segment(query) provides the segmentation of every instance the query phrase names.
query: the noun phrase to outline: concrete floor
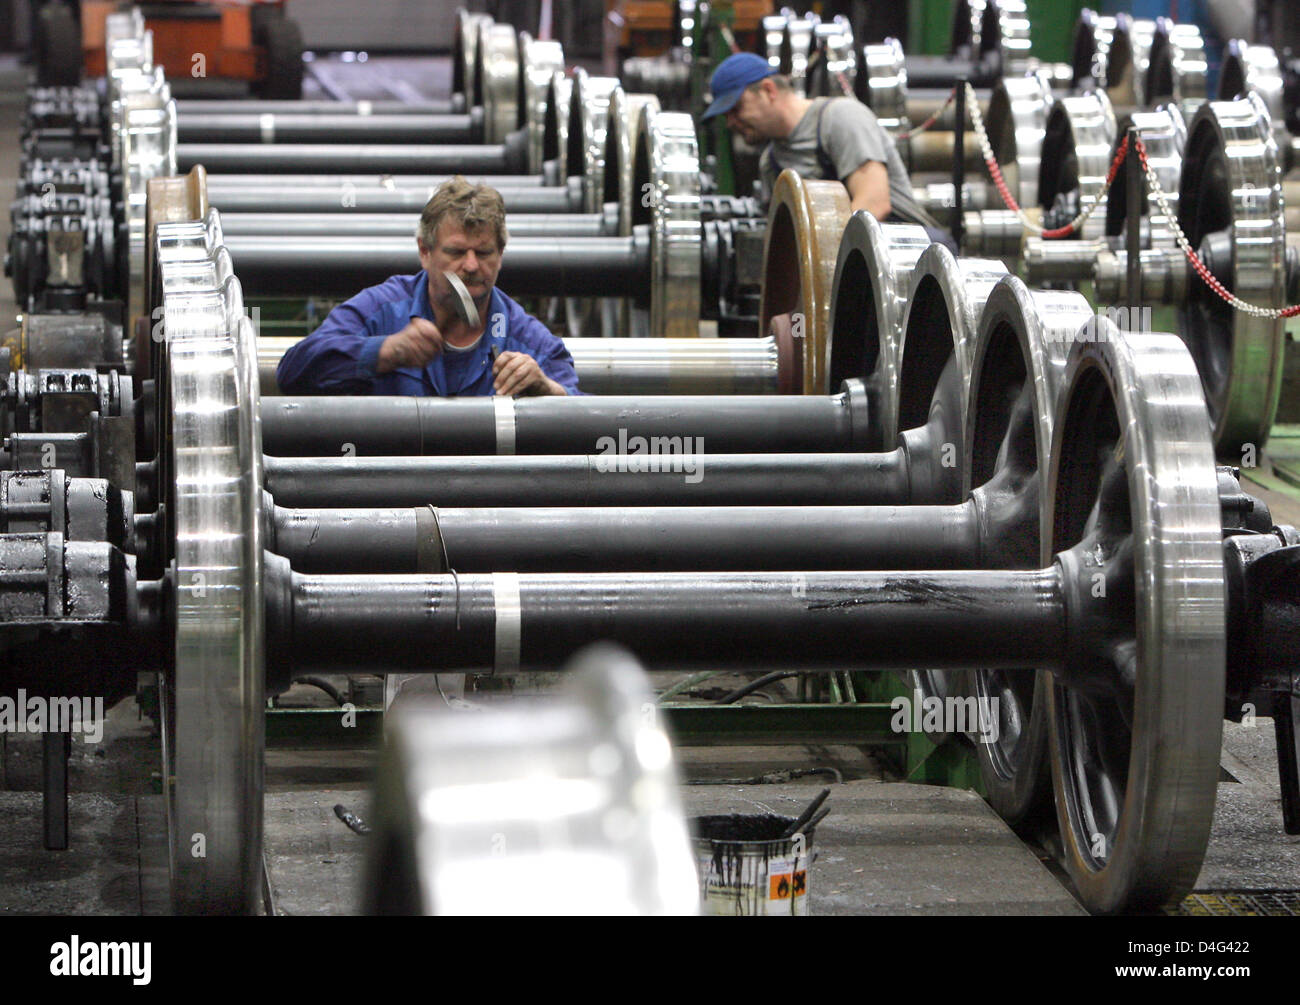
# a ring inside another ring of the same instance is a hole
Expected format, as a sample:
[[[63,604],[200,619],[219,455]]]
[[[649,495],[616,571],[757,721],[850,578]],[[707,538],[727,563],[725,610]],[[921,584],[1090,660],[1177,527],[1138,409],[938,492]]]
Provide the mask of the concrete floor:
[[[816,777],[765,784],[686,784],[681,792],[687,815],[771,812],[793,816],[827,783],[833,812],[816,830],[810,883],[811,911],[818,914],[1079,914],[1082,910],[1036,853],[1015,837],[978,796],[966,791],[888,782],[867,752],[854,748],[767,748],[685,751],[679,761],[687,778],[785,777],[816,766],[833,766],[845,781]],[[0,914],[155,915],[167,912],[165,830],[161,797],[147,791],[155,769],[138,744],[149,730],[134,723],[129,701],[118,707],[107,739],[94,750],[78,742],[73,758],[72,839],[68,852],[44,852],[40,847],[39,741],[11,736],[5,746],[6,790],[0,792]],[[371,751],[277,750],[268,752],[265,853],[275,913],[287,915],[345,915],[359,912],[368,839],[353,832],[335,814],[337,804],[367,819],[375,759]]]
[[[830,787],[832,813],[817,829],[809,888],[813,914],[983,914],[1050,915],[1082,913],[1049,852],[1050,837],[1040,845],[1023,843],[970,791],[896,782],[871,751],[851,746],[691,748],[677,751],[686,814],[770,812],[793,816],[822,786]],[[63,853],[40,850],[39,738],[9,735],[0,746],[0,914],[161,914],[167,911],[165,829],[161,799],[156,793],[159,749],[151,727],[128,699],[111,711],[103,743],[91,746],[76,740],[72,760],[71,849]],[[336,804],[368,820],[377,753],[371,745],[323,748],[299,744],[273,747],[267,751],[266,860],[275,912],[288,915],[357,914],[368,839],[349,830],[334,813]],[[1253,727],[1227,725],[1222,758],[1223,772],[1210,844],[1196,890],[1202,892],[1300,890],[1300,839],[1282,834],[1271,721],[1261,720]],[[314,689],[299,687],[286,700],[300,704],[317,704]],[[655,675],[660,688],[672,675]]]
[[[818,828],[810,848],[814,855],[808,887],[811,913],[821,915],[1082,915],[1083,910],[1031,849],[1015,838],[980,798],[967,791],[859,780],[831,786],[834,811]],[[341,825],[332,807],[356,802],[354,791],[328,791],[268,794],[266,847],[276,910],[286,915],[353,914],[360,899],[367,840]],[[688,815],[769,812],[795,816],[820,790],[820,783],[759,786],[687,786],[683,802]]]
[[[893,782],[870,753],[855,748],[763,747],[687,750],[678,755],[686,779],[682,797],[689,813],[770,809],[781,812],[803,804],[823,783],[822,777],[789,778],[804,771],[842,779],[831,783],[834,812],[818,830],[810,891],[814,914],[1069,914],[1080,910],[1044,850],[1023,845],[973,793]],[[72,759],[72,849],[57,854],[40,851],[39,745],[32,737],[0,737],[0,914],[158,914],[166,911],[164,825],[157,782],[158,750],[150,725],[125,701],[112,712],[106,741],[92,748],[77,742]],[[286,914],[352,914],[360,904],[357,886],[367,841],[340,823],[332,808],[339,803],[365,816],[375,761],[373,749],[276,748],[267,752],[266,857],[276,912]],[[1224,772],[1209,851],[1197,887],[1198,891],[1300,889],[1300,839],[1282,835],[1272,725],[1263,718],[1252,728],[1227,723],[1222,758]],[[350,63],[332,59],[314,63],[307,96],[323,96],[322,83],[355,99],[446,93],[449,77],[448,61],[404,59]],[[0,192],[13,192],[18,164],[17,131],[23,105],[23,73],[12,58],[0,57]],[[1300,524],[1300,503],[1259,488],[1277,520]],[[15,308],[9,283],[0,281],[0,325],[13,328]],[[0,213],[0,242],[7,243],[9,216]]]

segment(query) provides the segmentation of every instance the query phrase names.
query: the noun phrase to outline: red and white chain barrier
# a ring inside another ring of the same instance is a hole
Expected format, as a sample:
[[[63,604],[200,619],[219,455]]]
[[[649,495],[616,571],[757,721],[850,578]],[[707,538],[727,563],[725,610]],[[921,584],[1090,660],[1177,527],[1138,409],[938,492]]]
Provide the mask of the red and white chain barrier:
[[[929,129],[936,123],[943,113],[956,98],[956,87],[954,87],[940,107],[928,118],[918,126],[898,135],[895,140],[907,140]],[[974,93],[972,88],[970,94]]]
[[[1045,229],[1028,217],[1010,192],[992,149],[983,120],[974,88],[967,83],[967,100],[975,132],[980,145],[984,160],[994,184],[1007,207],[1015,213],[1026,230],[1045,239],[1064,239],[1079,231],[1105,197],[1127,153],[1128,141],[1127,135],[1117,152],[1117,156],[1110,166],[1103,186],[1096,198],[1089,202],[1073,220],[1059,228]]]
[[[1300,315],[1300,304],[1282,308],[1263,308],[1243,301],[1227,290],[1211,272],[1191,246],[1170,207],[1156,175],[1148,162],[1146,149],[1139,136],[1137,140],[1137,152],[1147,179],[1150,194],[1173,228],[1175,240],[1195,272],[1218,296],[1235,309],[1252,316],[1271,320],[1292,317]]]
[[[967,99],[973,123],[990,176],[1006,206],[1016,214],[1025,229],[1046,239],[1063,239],[1076,232],[1102,202],[1129,151],[1129,139],[1126,135],[1117,150],[1100,193],[1071,221],[1061,228],[1045,229],[1028,218],[1010,192],[991,147],[973,87],[967,83]],[[1181,228],[1155,173],[1148,161],[1145,145],[1139,135],[1136,139],[1136,148],[1151,196],[1173,229],[1176,241],[1190,265],[1203,282],[1223,300],[1237,310],[1255,317],[1272,320],[1300,316],[1300,305],[1277,308],[1264,308],[1243,301],[1226,289],[1198,256]]]

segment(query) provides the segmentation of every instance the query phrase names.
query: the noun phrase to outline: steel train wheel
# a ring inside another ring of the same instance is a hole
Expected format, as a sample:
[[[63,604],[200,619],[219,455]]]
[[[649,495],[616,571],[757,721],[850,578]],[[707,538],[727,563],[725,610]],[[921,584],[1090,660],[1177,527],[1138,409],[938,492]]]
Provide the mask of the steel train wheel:
[[[145,313],[144,265],[146,244],[145,219],[148,179],[176,174],[177,141],[175,104],[165,86],[161,92],[132,95],[114,108],[121,113],[113,128],[120,134],[122,162],[125,166],[122,181],[128,243],[128,310],[131,317]]]
[[[1150,105],[1172,100],[1188,117],[1207,99],[1207,73],[1208,67],[1204,41],[1197,26],[1188,24],[1175,24],[1160,17],[1152,44],[1147,75],[1146,98]]]
[[[1100,197],[1110,162],[1110,154],[1116,135],[1116,119],[1110,103],[1105,94],[1099,91],[1088,95],[1063,97],[1054,103],[1048,116],[1046,130],[1041,147],[1038,201],[1046,214],[1059,196],[1077,189],[1079,210]],[[1073,236],[1086,240],[1101,236],[1104,232],[1105,208],[1103,203]]]
[[[892,135],[909,127],[904,121],[906,114],[907,78],[904,53],[900,41],[889,37],[882,44],[863,46],[863,65],[855,80],[855,95],[874,112],[884,128]]]
[[[617,78],[593,76],[576,67],[570,81],[565,132],[567,138],[566,167],[569,176],[583,178],[582,212],[597,212],[603,201],[602,187],[611,119],[611,105],[614,93],[620,87]]]
[[[843,15],[836,15],[834,19],[819,25],[815,33],[817,46],[815,57],[810,61],[809,84],[809,97],[839,97],[854,93],[856,87],[858,52],[851,27]]]
[[[954,475],[951,483],[936,487],[933,495],[916,501],[938,504],[957,504],[964,498],[960,464],[966,457],[965,427],[971,362],[980,318],[990,293],[1007,272],[1004,263],[993,259],[957,258],[942,245],[933,244],[920,256],[913,271],[895,351],[897,391],[894,417],[884,416],[887,431],[892,427],[898,437],[934,421],[936,408],[951,413],[940,422],[941,433],[956,449],[955,462],[947,469]],[[946,383],[951,388],[945,395],[936,397],[939,388]]]
[[[474,75],[476,67],[479,32],[481,25],[493,23],[493,19],[487,14],[473,13],[461,8],[457,15],[454,32],[453,49],[452,93],[465,95],[467,107],[472,106],[477,89]]]
[[[31,5],[36,15],[32,20],[32,46],[38,87],[76,87],[80,82],[83,58],[81,28],[71,6],[59,0],[41,5]]]
[[[516,128],[526,128],[528,137],[528,152],[527,169],[529,174],[541,174],[544,154],[544,135],[548,96],[553,75],[564,70],[564,54],[559,42],[535,39],[526,32],[520,32],[518,38],[519,66],[516,97],[517,118]]]
[[[1071,646],[1070,684],[1053,681],[1047,693],[1052,775],[1066,866],[1086,906],[1096,912],[1154,908],[1181,897],[1196,880],[1205,851],[1215,804],[1224,701],[1225,607],[1219,498],[1210,430],[1193,360],[1175,336],[1123,334],[1102,320],[1099,340],[1076,344],[1057,418],[1044,511],[1042,559],[1073,549],[1057,561],[1075,590],[1101,588],[1122,613]]]
[[[1025,3],[1021,0],[958,0],[953,9],[953,22],[950,40],[950,54],[978,60],[996,53],[1000,63],[1002,76],[1019,76],[1026,70],[1030,47],[1030,24]]]
[[[814,32],[821,19],[816,13],[809,12],[803,15],[792,15],[785,18],[779,50],[779,72],[788,76],[796,93],[801,96],[807,96],[809,61],[814,49]]]
[[[990,292],[1007,271],[999,260],[958,259],[942,245],[933,244],[920,257],[915,266],[895,351],[897,382],[894,419],[885,424],[893,427],[910,454],[931,457],[931,462],[916,470],[932,471],[932,481],[925,488],[913,482],[912,503],[957,504],[963,500],[963,475],[961,464],[967,459],[965,429],[971,360],[979,320]],[[913,692],[925,699],[936,698],[942,701],[962,689],[962,682],[954,675],[928,669],[908,672]],[[950,738],[946,732],[926,733],[936,743]]]
[[[862,50],[862,63],[855,78],[855,95],[872,110],[882,128],[892,137],[905,167],[911,168],[910,143],[900,137],[912,128],[907,113],[907,75],[902,45],[896,38],[886,38],[882,44],[864,46]]]
[[[507,135],[517,128],[519,119],[518,96],[520,62],[517,38],[514,27],[485,22],[480,24],[475,53],[474,83],[476,87],[474,105],[482,105],[484,109],[484,141],[489,144],[504,144]]]
[[[1108,57],[1104,84],[1109,98],[1116,106],[1131,107],[1144,107],[1148,104],[1146,91],[1151,49],[1156,31],[1156,21],[1148,19],[1135,19],[1125,12],[1116,16]]]
[[[969,59],[977,58],[982,49],[982,29],[986,0],[959,0],[954,4],[949,53],[955,56],[959,55]]]
[[[668,737],[643,710],[653,705],[653,695],[637,661],[619,647],[602,644],[583,649],[559,672],[566,685],[553,699],[536,707],[495,709],[483,716],[445,716],[439,708],[408,701],[393,708],[376,789],[363,910],[370,915],[549,913],[557,911],[544,864],[560,871],[578,860],[597,864],[601,881],[564,900],[560,913],[603,915],[678,915],[698,912],[699,884],[680,804]],[[567,792],[580,785],[586,797],[550,799],[551,817],[543,827],[518,812],[517,799],[492,795],[512,788],[523,763],[531,765],[529,784],[532,793]],[[491,857],[475,855],[475,849],[486,840],[506,850]]]
[[[630,94],[620,86],[611,93],[604,159],[602,203],[617,202],[619,206],[619,236],[631,236],[634,197],[632,165],[634,160],[636,132],[643,107],[650,107],[657,111],[661,108],[654,95]],[[649,334],[645,323],[638,332],[633,330],[635,313],[627,300],[612,302],[606,300],[607,326],[619,335]],[[570,132],[574,126],[571,117]]]
[[[1284,300],[1285,222],[1278,151],[1264,101],[1256,94],[1231,102],[1206,102],[1188,127],[1177,219],[1194,249],[1201,251],[1207,238],[1218,237],[1215,259],[1226,254],[1227,275],[1219,276],[1238,298],[1261,307],[1281,307]],[[1257,452],[1268,439],[1280,395],[1284,347],[1284,323],[1279,319],[1256,318],[1231,308],[1197,278],[1179,312],[1179,328],[1201,374],[1219,456],[1240,462],[1249,444]]]
[[[892,450],[897,438],[897,355],[912,273],[931,242],[924,228],[910,224],[880,224],[868,211],[857,211],[845,224],[837,253],[832,284],[825,367],[827,388],[838,388],[845,379],[858,378],[864,382],[871,416],[869,450]]]
[[[570,105],[574,78],[558,70],[552,74],[545,98],[542,137],[542,163],[554,161],[557,169],[556,183],[563,185],[568,183],[568,146]],[[559,298],[544,298],[539,301],[538,315],[553,331],[562,329],[571,334],[581,333],[581,322],[572,320],[568,313],[568,300]],[[585,73],[579,68],[575,68],[574,74]]]
[[[1083,90],[1088,82],[1105,87],[1111,62],[1110,54],[1117,23],[1117,17],[1100,15],[1090,9],[1083,9],[1074,27],[1071,52],[1072,90]]]
[[[561,183],[568,178],[568,153],[570,106],[574,80],[582,68],[576,68],[572,77],[561,71],[554,72],[548,86],[543,127],[543,162],[550,160],[557,161],[558,178]]]
[[[774,71],[781,72],[781,46],[784,35],[786,22],[789,9],[785,8],[783,13],[764,15],[761,20],[761,25],[763,36],[763,54]]]
[[[163,325],[154,355],[158,377],[159,493],[165,512],[174,590],[171,636],[164,677],[164,750],[173,907],[179,913],[254,913],[260,891],[263,775],[264,609],[261,592],[261,458],[253,330],[243,315],[242,295],[221,242],[215,210],[206,222],[160,223],[156,247]]]
[[[1275,136],[1280,150],[1289,141],[1284,90],[1285,84],[1278,55],[1270,45],[1249,45],[1239,39],[1228,40],[1224,50],[1215,100],[1228,101],[1243,98],[1250,92],[1258,93],[1269,111]]]
[[[658,99],[652,95],[632,94],[617,86],[609,97],[609,119],[606,131],[606,148],[604,154],[603,187],[602,202],[617,202],[619,206],[619,236],[631,234],[633,193],[631,165],[634,157],[636,129],[643,108],[647,106],[660,110]],[[570,128],[572,132],[573,120],[571,115]]]
[[[702,230],[700,222],[700,158],[694,121],[688,113],[662,111],[643,106],[637,121],[632,164],[632,226],[648,224],[650,228],[651,271],[649,297],[650,329],[651,337],[699,337]]]
[[[1176,211],[1187,132],[1186,121],[1178,106],[1171,103],[1150,112],[1135,112],[1119,121],[1112,158],[1127,135],[1129,125],[1136,126],[1146,148],[1148,163],[1156,174],[1172,208]],[[1128,199],[1127,171],[1119,170],[1108,193],[1105,211],[1105,234],[1112,236],[1123,234],[1127,219]],[[1148,222],[1151,246],[1173,246],[1175,241],[1170,223],[1149,197],[1145,180],[1142,186],[1141,214]]]
[[[841,238],[849,217],[849,199],[842,183],[827,181],[806,181],[789,169],[781,173],[774,186],[764,243],[762,292],[760,302],[760,332],[767,333],[775,316],[787,314],[802,315],[804,326],[804,394],[825,394],[829,392],[829,341],[832,290]]]
[[[578,68],[568,83],[567,120],[564,130],[567,148],[563,157],[563,169],[569,177],[580,177],[582,186],[582,212],[599,213],[602,207],[602,191],[610,125],[611,100],[618,87],[617,78],[591,76]],[[567,331],[576,336],[593,336],[601,334],[600,302],[589,298],[565,298]],[[630,160],[623,164],[630,170]]]
[[[988,137],[1007,184],[1021,206],[1032,207],[1038,204],[1038,181],[1041,153],[1048,115],[1054,101],[1049,82],[1044,74],[1036,73],[1022,77],[1004,77],[993,90],[988,107],[987,124]]]
[[[988,494],[985,510],[991,520],[996,518],[998,503],[1013,498],[1041,498],[1041,478],[1049,466],[1056,401],[1062,388],[1067,354],[1081,327],[1095,317],[1089,304],[1079,293],[1031,291],[1017,278],[1009,276],[999,281],[987,298],[973,353],[966,428],[968,457],[965,466],[967,489]],[[980,670],[971,672],[968,687],[981,706],[998,709],[997,741],[976,743],[978,761],[990,804],[1011,826],[1028,831],[1050,811],[1047,771],[1045,690],[1049,682],[1044,673]],[[1039,556],[1032,541],[1022,549],[986,557],[987,568],[1038,568]]]
[[[1019,76],[1024,74],[1030,66],[1031,27],[1025,0],[991,0],[984,13],[984,25],[981,30],[981,47],[986,53],[997,49],[1002,76]]]

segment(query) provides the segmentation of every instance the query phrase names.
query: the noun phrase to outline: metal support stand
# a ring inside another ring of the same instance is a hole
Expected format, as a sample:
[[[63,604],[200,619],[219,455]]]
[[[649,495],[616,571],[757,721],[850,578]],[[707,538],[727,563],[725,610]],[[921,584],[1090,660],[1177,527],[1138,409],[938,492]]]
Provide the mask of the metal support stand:
[[[964,139],[966,115],[966,77],[959,77],[956,84],[955,111],[955,123],[953,151],[953,185],[954,189],[953,238],[960,255],[964,233],[963,209],[964,165]]]
[[[1140,235],[1144,186],[1144,181],[1137,149],[1138,131],[1135,126],[1130,126],[1127,134],[1128,150],[1124,167],[1127,173],[1126,184],[1128,196],[1126,224],[1127,284],[1127,298],[1129,309],[1128,330],[1138,330],[1138,320],[1141,316],[1142,284]]]
[[[1300,834],[1300,694],[1293,693],[1289,695],[1282,694],[1277,697],[1273,711],[1278,753],[1279,778],[1285,832],[1290,835]]]
[[[948,736],[932,736],[923,732],[892,733],[897,742],[880,747],[879,754],[901,780],[916,784],[925,784],[972,790],[982,796],[987,794],[974,751],[970,745]],[[878,674],[857,673],[850,675],[858,682],[860,699],[864,702],[883,705],[893,711],[895,699],[902,697],[911,702],[916,700],[915,689],[906,676],[891,672]]]
[[[694,120],[699,123],[707,104],[705,97],[711,76],[718,64],[730,54],[727,36],[734,23],[734,7],[730,0],[715,0],[708,8],[707,14],[697,13],[693,30],[691,61],[691,110]],[[732,137],[723,117],[718,117],[708,123],[699,126],[699,148],[704,159],[711,155],[715,189],[718,193],[732,195],[749,195],[737,192]]]
[[[68,765],[71,745],[71,733],[50,731],[43,734],[43,800],[44,846],[47,850],[66,850],[68,846]]]

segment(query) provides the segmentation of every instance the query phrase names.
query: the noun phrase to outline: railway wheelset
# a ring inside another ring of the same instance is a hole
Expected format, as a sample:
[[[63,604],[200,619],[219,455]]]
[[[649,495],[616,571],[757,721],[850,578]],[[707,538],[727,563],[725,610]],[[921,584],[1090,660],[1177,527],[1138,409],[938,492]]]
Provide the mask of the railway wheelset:
[[[652,315],[644,329],[655,335],[683,335],[701,314],[685,285],[700,276],[705,317],[740,326],[753,321],[763,217],[752,200],[710,195],[690,121],[679,113],[653,114],[659,99],[630,94],[613,79],[565,73],[560,47],[475,15],[460,16],[455,66],[462,91],[450,101],[415,106],[300,104],[196,102],[172,103],[140,18],[120,13],[108,21],[106,94],[68,89],[38,93],[28,113],[29,159],[21,207],[17,203],[10,266],[22,299],[29,300],[48,286],[77,285],[58,268],[78,255],[53,256],[48,243],[58,235],[80,230],[93,253],[82,281],[107,291],[132,286],[139,307],[143,182],[151,175],[203,164],[211,174],[212,201],[231,215],[227,232],[246,264],[250,295],[277,294],[301,281],[293,266],[308,241],[325,272],[348,272],[348,284],[363,259],[380,272],[404,252],[412,221],[399,213],[417,209],[447,171],[491,175],[512,213],[517,276],[506,276],[520,292],[589,293],[590,265],[601,265],[613,280],[610,295],[635,294]],[[850,87],[876,109],[914,163],[928,158],[931,168],[952,160],[953,129],[920,133],[903,143],[909,124],[908,66],[896,44],[885,54],[868,48]],[[1006,212],[993,209],[970,218],[976,253],[1001,254],[1019,248],[1019,228]],[[1023,91],[1021,78],[1004,77],[989,100],[992,139],[1027,135],[1001,90]],[[598,333],[590,307],[569,312],[571,334]],[[941,186],[926,201],[943,216],[953,196]],[[599,324],[602,334],[624,334],[627,315]],[[998,43],[997,68],[1012,66],[1011,48]],[[988,196],[975,185],[965,205],[988,204]],[[967,133],[965,148],[977,168],[978,143]],[[1017,30],[986,27],[985,36],[1016,35]],[[1028,169],[1034,153],[1015,149]],[[1048,86],[1041,72],[1030,88]]]
[[[724,333],[744,331],[756,320],[764,218],[752,199],[709,195],[691,122],[679,113],[662,113],[653,97],[628,94],[614,79],[563,74],[563,52],[480,16],[462,14],[456,51],[463,96],[429,108],[459,107],[462,113],[428,112],[423,105],[400,115],[365,103],[341,113],[312,105],[310,112],[283,112],[287,105],[259,102],[255,111],[237,111],[238,103],[172,103],[140,24],[123,13],[110,21],[108,95],[96,117],[94,95],[85,91],[48,92],[32,102],[28,125],[32,155],[22,198],[15,204],[10,266],[21,299],[29,303],[47,288],[83,283],[102,296],[130,287],[139,308],[144,180],[202,163],[209,171],[212,202],[228,214],[226,233],[242,263],[251,297],[298,293],[307,278],[304,251],[312,251],[314,294],[350,292],[356,282],[381,279],[406,265],[414,212],[442,178],[437,171],[531,172],[490,176],[505,198],[517,240],[507,254],[505,281],[520,294],[633,296],[649,315],[596,317],[591,304],[570,303],[563,319],[571,334],[694,335],[697,319],[718,320]],[[1045,75],[1001,78],[990,98],[988,135],[994,151],[1007,165],[1023,205],[1033,205],[1038,193],[1074,208],[1094,194],[1099,178],[1037,178],[1038,151],[1032,137],[1049,109],[1095,99],[1054,100]],[[1012,212],[994,209],[960,214],[960,205],[989,205],[989,193],[975,185],[955,208],[951,185],[922,189],[922,201],[941,215],[959,213],[974,253],[1015,257],[1021,246],[1022,227]],[[866,59],[858,80],[890,129],[906,127],[907,69],[895,45],[886,59]],[[1105,143],[1109,109],[1065,112],[1048,166],[1095,161],[1087,126]],[[79,150],[87,144],[112,153],[109,164],[45,159],[70,145]],[[88,244],[82,269],[65,276],[66,262],[77,260],[78,230]],[[940,151],[951,160],[952,131],[915,137],[948,136]],[[968,132],[964,149],[978,156],[980,146]],[[73,244],[73,254],[55,254],[58,242]],[[408,142],[419,137],[454,141],[438,144]],[[339,174],[372,167],[382,175]]]
[[[501,674],[554,666],[591,638],[618,640],[652,667],[788,667],[808,672],[925,668],[924,687],[1000,696],[1005,719],[998,743],[977,745],[996,807],[1017,822],[1051,805],[1041,781],[1051,774],[1068,868],[1088,907],[1104,912],[1160,903],[1185,891],[1197,873],[1213,810],[1222,719],[1251,701],[1278,714],[1288,824],[1295,826],[1294,704],[1286,653],[1295,537],[1218,466],[1195,360],[1174,336],[1120,332],[1072,292],[1030,291],[998,263],[956,259],[915,228],[853,217],[839,252],[830,314],[871,312],[853,354],[863,369],[837,395],[492,401],[350,398],[260,400],[257,343],[217,212],[179,221],[195,204],[181,185],[153,181],[149,305],[159,327],[137,350],[133,375],[86,370],[11,377],[9,455],[18,469],[6,475],[10,682],[125,693],[141,664],[161,671],[175,906],[183,911],[251,910],[258,889],[263,699],[310,670],[471,668]],[[631,455],[612,460],[595,442],[622,429],[630,436],[686,435],[708,443],[703,479],[646,478]],[[58,443],[60,466],[32,472],[21,460],[39,443]],[[202,833],[207,855],[188,856],[189,836]],[[110,437],[115,419],[134,435]],[[358,456],[336,456],[345,439]]]
[[[5,398],[6,684],[123,697],[143,666],[159,672],[174,907],[189,913],[254,911],[261,884],[263,701],[309,671],[460,669],[505,674],[556,667],[591,639],[618,640],[652,667],[909,672],[924,693],[999,699],[998,740],[974,745],[993,806],[1016,827],[1056,813],[1065,864],[1086,906],[1101,913],[1158,906],[1187,892],[1197,875],[1213,815],[1222,724],[1249,704],[1275,717],[1286,829],[1300,831],[1296,688],[1289,668],[1297,536],[1240,489],[1203,387],[1205,358],[1231,358],[1239,330],[1212,317],[1203,331],[1219,348],[1198,352],[1171,335],[1120,331],[1075,292],[1030,290],[998,261],[954,257],[916,228],[849,214],[842,186],[781,176],[763,230],[756,311],[763,338],[717,340],[753,344],[761,388],[804,394],[498,400],[261,397],[279,346],[262,344],[244,310],[243,277],[260,274],[226,227],[202,170],[141,180],[134,230],[139,296],[126,339],[81,314],[38,311],[26,316]],[[639,339],[641,358],[606,350],[609,385],[672,391],[687,367],[674,340]],[[601,452],[620,436],[701,444],[665,477],[647,477],[643,456]],[[690,391],[734,388],[741,363],[697,360]],[[659,286],[666,298],[705,284],[678,277]],[[656,116],[640,111],[636,136],[651,137]],[[205,835],[206,855],[189,854],[195,834]]]
[[[1043,162],[1069,165],[1054,177],[1041,173],[1038,195],[1044,227],[1060,226],[1090,204],[1096,211],[1064,241],[1029,236],[1023,243],[1024,272],[1029,283],[1071,287],[1090,280],[1100,302],[1136,305],[1176,305],[1177,328],[1198,361],[1221,455],[1253,456],[1266,442],[1278,408],[1285,338],[1282,306],[1297,299],[1296,205],[1300,198],[1295,182],[1283,178],[1294,163],[1294,141],[1285,127],[1286,112],[1270,99],[1268,89],[1253,83],[1240,90],[1240,79],[1258,80],[1249,70],[1223,73],[1218,100],[1198,102],[1190,116],[1174,101],[1117,120],[1103,92],[1063,100],[1054,108],[1041,153]],[[1144,145],[1136,206],[1127,170],[1113,171],[1133,136]],[[1226,70],[1271,56],[1271,49],[1232,47]],[[1136,241],[1129,243],[1130,218],[1138,213]],[[1135,249],[1139,267],[1129,267]]]
[[[134,317],[140,313],[144,244],[141,227],[146,180],[203,165],[211,172],[210,197],[231,214],[229,236],[248,265],[249,291],[259,296],[301,295],[303,248],[317,260],[315,296],[344,292],[410,251],[416,213],[450,171],[491,179],[511,213],[506,281],[521,295],[634,297],[643,309],[645,331],[656,336],[695,334],[700,314],[731,326],[751,324],[757,314],[763,218],[753,199],[711,195],[701,177],[693,124],[684,113],[657,113],[654,101],[624,94],[611,78],[556,74],[563,61],[554,44],[533,43],[523,34],[483,31],[484,79],[497,74],[523,95],[487,84],[499,104],[472,105],[468,114],[382,116],[368,108],[345,113],[218,113],[172,101],[165,81],[149,59],[148,33],[133,35],[128,15],[113,16],[106,98],[84,88],[36,92],[29,106],[24,187],[12,210],[15,223],[8,263],[20,301],[29,309],[81,307],[88,298],[123,299]],[[573,305],[570,328],[575,335],[599,334],[612,326],[593,317],[589,305]],[[190,143],[187,137],[240,136],[249,123],[266,138],[321,142]],[[495,144],[493,133],[467,127],[501,119],[503,107],[520,127]],[[457,143],[403,143],[448,121]],[[391,142],[356,146],[357,129]],[[387,129],[391,122],[406,123],[406,132]],[[605,282],[595,281],[592,269],[603,269]],[[518,64],[502,54],[523,52]],[[375,170],[373,175],[336,173]]]

